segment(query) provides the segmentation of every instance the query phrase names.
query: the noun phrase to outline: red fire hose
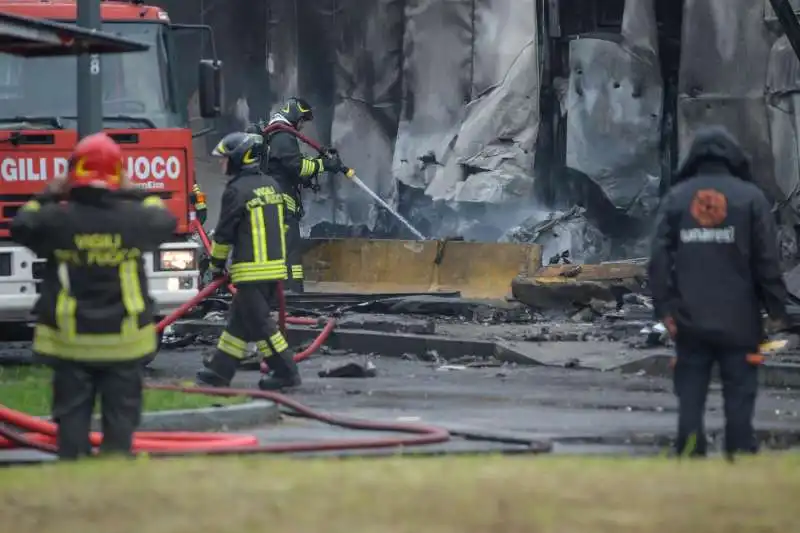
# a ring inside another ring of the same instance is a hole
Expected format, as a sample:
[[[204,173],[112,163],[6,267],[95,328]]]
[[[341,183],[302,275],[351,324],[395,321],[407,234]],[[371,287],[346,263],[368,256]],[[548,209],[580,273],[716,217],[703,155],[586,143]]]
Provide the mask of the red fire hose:
[[[167,432],[138,432],[134,439],[134,452],[163,456],[176,455],[213,455],[337,451],[426,445],[446,442],[452,437],[446,429],[418,424],[377,422],[343,418],[317,412],[281,394],[270,391],[148,385],[147,389],[172,391],[215,396],[245,396],[256,399],[269,400],[291,409],[298,415],[332,425],[350,429],[404,433],[412,436],[401,437],[328,440],[321,442],[308,442],[259,445],[256,436],[218,433]],[[0,403],[0,449],[27,448],[49,453],[57,453],[56,424],[8,408]],[[160,333],[193,307],[215,292],[228,278],[214,280],[192,299],[158,323],[157,328]],[[295,355],[295,361],[302,361],[318,350],[335,328],[335,320],[329,319],[318,337],[303,351]],[[309,326],[318,324],[316,319],[286,317],[282,284],[279,284],[280,323],[283,327],[286,323]],[[264,133],[277,130],[289,131],[314,148],[320,151],[320,146],[290,127],[282,124],[276,124],[265,128]],[[195,227],[209,253],[211,246],[202,224],[195,220]],[[99,446],[102,440],[101,433],[92,433],[90,439],[93,447]],[[235,287],[230,286],[231,292],[235,294]],[[2,424],[16,428],[12,430]]]
[[[452,437],[446,429],[419,424],[392,422],[378,422],[345,418],[317,412],[281,394],[267,391],[211,388],[190,388],[162,385],[150,385],[147,389],[175,391],[216,396],[246,396],[256,399],[268,400],[292,409],[301,416],[331,425],[355,430],[378,431],[411,434],[405,437],[347,439],[259,445],[256,437],[247,435],[215,433],[167,432],[137,432],[134,439],[134,451],[139,453],[146,452],[153,455],[215,455],[312,452],[369,449],[426,445],[447,442]],[[56,453],[56,424],[8,408],[0,404],[0,422],[18,429],[12,430],[0,425],[0,449],[28,448],[48,453]],[[91,433],[92,446],[98,446],[103,438],[100,433]]]

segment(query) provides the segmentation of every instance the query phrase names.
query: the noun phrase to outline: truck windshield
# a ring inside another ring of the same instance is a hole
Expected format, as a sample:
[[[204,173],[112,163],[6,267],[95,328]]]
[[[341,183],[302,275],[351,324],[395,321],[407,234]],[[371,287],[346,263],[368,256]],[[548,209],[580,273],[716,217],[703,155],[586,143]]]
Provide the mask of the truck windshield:
[[[138,127],[169,127],[174,119],[170,98],[167,55],[164,44],[164,24],[141,22],[104,22],[102,30],[151,45],[148,51],[120,54],[101,54],[103,109],[106,126],[115,128]],[[63,123],[65,127],[72,127],[77,114],[77,60],[75,56],[24,58],[0,53],[0,129],[11,123],[25,123],[44,128],[52,127],[41,117],[50,117]],[[25,121],[26,116],[38,119]]]

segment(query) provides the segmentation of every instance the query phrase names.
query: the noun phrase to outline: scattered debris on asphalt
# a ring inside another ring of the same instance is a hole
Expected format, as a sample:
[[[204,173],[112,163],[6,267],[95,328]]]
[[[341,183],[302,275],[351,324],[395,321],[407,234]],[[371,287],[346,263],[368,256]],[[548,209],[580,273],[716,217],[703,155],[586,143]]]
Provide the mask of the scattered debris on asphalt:
[[[349,362],[348,363],[324,370],[318,372],[318,376],[322,378],[371,378],[377,376],[377,367],[370,361],[366,361],[365,363]]]

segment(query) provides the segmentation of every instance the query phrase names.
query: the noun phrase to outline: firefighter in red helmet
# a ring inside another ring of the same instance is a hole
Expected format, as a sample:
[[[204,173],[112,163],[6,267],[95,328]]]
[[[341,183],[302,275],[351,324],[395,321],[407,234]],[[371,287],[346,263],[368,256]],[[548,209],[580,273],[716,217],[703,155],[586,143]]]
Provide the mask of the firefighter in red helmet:
[[[132,437],[141,417],[143,377],[141,360],[156,351],[157,339],[143,258],[143,253],[155,251],[173,235],[177,221],[157,197],[138,194],[132,191],[123,170],[123,159],[120,147],[103,132],[86,137],[77,144],[70,159],[67,176],[51,182],[43,193],[33,198],[21,208],[11,225],[11,238],[47,261],[40,296],[33,309],[36,316],[33,351],[53,367],[52,418],[58,425],[58,451],[61,459],[75,459],[92,453],[89,437],[91,419],[97,395],[101,398],[103,439],[99,451],[127,454],[132,451]]]

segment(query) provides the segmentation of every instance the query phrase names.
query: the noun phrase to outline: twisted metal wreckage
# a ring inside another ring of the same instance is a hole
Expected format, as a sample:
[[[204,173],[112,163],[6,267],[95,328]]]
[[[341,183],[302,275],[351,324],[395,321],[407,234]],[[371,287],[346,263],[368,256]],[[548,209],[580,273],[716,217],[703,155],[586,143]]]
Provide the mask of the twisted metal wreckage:
[[[159,0],[175,20],[213,25],[226,71],[229,107],[221,130],[234,129],[245,118],[261,118],[285,95],[297,93],[308,97],[318,108],[315,137],[334,144],[373,190],[392,201],[426,235],[494,241],[534,238],[545,245],[545,255],[570,249],[574,258],[587,261],[641,255],[658,194],[698,125],[714,122],[728,126],[751,154],[760,183],[777,205],[789,254],[793,252],[800,209],[797,104],[798,62],[769,0],[412,0],[381,0],[367,3],[350,0],[231,0],[227,2]],[[312,235],[394,235],[403,232],[348,183],[332,179],[310,203],[305,223]],[[561,231],[529,231],[555,210]],[[584,209],[566,215],[577,204]]]

